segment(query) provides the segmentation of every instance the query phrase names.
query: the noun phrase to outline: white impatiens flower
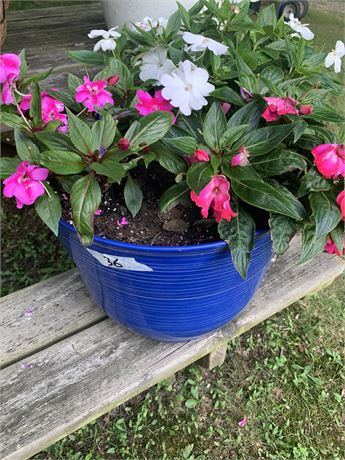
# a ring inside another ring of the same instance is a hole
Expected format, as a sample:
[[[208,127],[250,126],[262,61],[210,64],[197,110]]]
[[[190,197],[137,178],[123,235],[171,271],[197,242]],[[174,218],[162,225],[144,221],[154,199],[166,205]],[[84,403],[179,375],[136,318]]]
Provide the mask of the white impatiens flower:
[[[162,75],[171,73],[175,68],[175,67],[171,60],[167,59],[167,49],[158,46],[143,54],[142,58],[142,62],[141,69],[139,76],[142,81],[155,80],[159,82]]]
[[[183,115],[189,116],[193,110],[199,110],[208,103],[205,97],[209,95],[215,88],[212,84],[208,83],[209,75],[205,69],[198,67],[191,62],[187,60],[180,63],[178,68],[169,75],[167,74],[162,76],[161,83],[163,86],[162,94],[165,99],[169,100],[172,106],[179,108]]]
[[[135,23],[136,26],[143,30],[147,32],[151,30],[155,31],[157,35],[162,35],[164,30],[167,26],[168,20],[163,17],[156,18],[156,19],[148,17],[144,17],[141,21]]]
[[[203,35],[199,35],[188,32],[183,33],[183,38],[186,43],[190,45],[190,50],[194,52],[204,51],[208,49],[218,56],[227,53],[228,47],[210,38],[204,37]]]
[[[120,33],[116,32],[117,26],[107,31],[105,30],[92,30],[87,36],[92,39],[94,38],[101,37],[103,38],[97,42],[94,46],[94,51],[98,51],[102,48],[102,51],[111,51],[115,50],[116,46],[116,39],[122,36]]]
[[[345,55],[345,43],[339,40],[336,43],[335,50],[332,50],[327,56],[325,60],[325,65],[327,68],[333,65],[334,65],[334,69],[335,73],[340,73],[341,71],[341,60]]]
[[[306,40],[312,40],[314,37],[314,33],[308,28],[308,24],[302,24],[298,19],[294,17],[293,13],[291,13],[289,17],[289,21],[286,23],[298,34],[294,34],[294,36],[298,36],[301,37]]]

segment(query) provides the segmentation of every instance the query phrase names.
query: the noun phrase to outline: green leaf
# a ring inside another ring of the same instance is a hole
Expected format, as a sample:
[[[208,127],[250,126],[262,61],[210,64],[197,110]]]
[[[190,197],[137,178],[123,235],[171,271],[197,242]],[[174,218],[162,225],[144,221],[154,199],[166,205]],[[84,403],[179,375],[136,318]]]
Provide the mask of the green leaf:
[[[256,157],[254,156],[250,163],[262,176],[273,176],[282,174],[286,172],[292,171],[296,169],[302,170],[306,170],[307,164],[303,156],[297,153],[291,151],[285,150],[278,150],[265,154],[267,155]]]
[[[198,195],[202,189],[209,183],[213,174],[213,169],[209,162],[199,162],[192,164],[188,171],[186,179],[187,179],[187,183],[192,190]]]
[[[164,138],[163,143],[168,147],[175,151],[190,155],[194,154],[195,151],[197,147],[197,142],[195,138],[187,136],[182,136],[180,137]]]
[[[249,128],[253,129],[257,128],[258,124],[261,119],[263,108],[263,103],[259,104],[255,101],[253,101],[246,105],[237,111],[228,121],[227,128],[230,129],[240,125],[249,125]]]
[[[40,163],[51,171],[57,174],[61,175],[65,175],[76,174],[82,172],[86,166],[82,159],[78,154],[72,152],[53,150],[55,151],[45,151],[40,154]]]
[[[142,204],[142,199],[143,197],[141,188],[135,180],[129,175],[128,176],[124,189],[124,197],[126,206],[134,218],[138,213]]]
[[[298,223],[294,220],[287,216],[272,213],[269,222],[271,230],[272,241],[274,250],[276,254],[281,255],[285,253],[289,246],[289,244],[292,238],[296,233],[299,227]]]
[[[140,145],[147,146],[153,144],[165,136],[165,135],[169,130],[172,124],[173,120],[173,114],[166,112],[158,111],[148,115],[144,117],[140,120],[134,133],[129,136],[129,130],[124,137],[125,137],[134,145]]]
[[[69,138],[66,134],[59,132],[51,132],[42,131],[38,132],[33,133],[38,140],[38,141],[45,145],[50,150],[63,150],[70,151],[75,149]]]
[[[60,200],[58,194],[45,182],[45,187],[47,191],[44,195],[38,198],[35,203],[35,209],[37,213],[41,219],[50,229],[57,237],[59,228],[59,223],[61,216],[62,212]]]
[[[113,57],[109,57],[111,58],[107,58],[107,66],[93,78],[96,80],[102,79],[105,80],[110,77],[117,74],[120,78],[117,84],[120,88],[126,89],[130,88],[133,84],[133,80],[131,72],[127,66],[123,62]]]
[[[91,244],[93,237],[93,224],[94,214],[101,202],[101,190],[99,185],[92,173],[82,177],[73,184],[71,191],[70,199],[73,215],[73,221],[76,228],[81,237],[82,243],[86,245]]]
[[[82,177],[83,176],[77,175],[71,175],[69,176],[59,176],[58,179],[64,190],[65,191],[69,194],[70,194],[74,183]]]
[[[184,7],[183,5],[178,2],[176,2],[178,6],[178,7],[181,17],[183,23],[187,28],[189,31],[191,28],[191,24],[189,15],[187,11]]]
[[[19,54],[20,61],[21,63],[20,70],[20,74],[19,78],[22,79],[26,74],[28,69],[28,65],[27,65],[25,49],[22,49],[20,53]]]
[[[90,165],[90,169],[101,175],[107,176],[110,183],[116,182],[120,184],[122,179],[126,176],[126,171],[123,165],[119,161],[122,159],[117,159],[113,157],[107,158],[101,163],[93,163]]]
[[[331,237],[337,248],[340,253],[341,254],[342,254],[344,245],[344,237],[345,239],[344,230],[344,225],[342,221],[339,225],[330,232]]]
[[[82,80],[74,75],[70,74],[68,74],[68,87],[71,94],[74,95],[76,91],[77,87],[83,84],[83,80]]]
[[[182,172],[185,172],[187,168],[187,164],[185,160],[178,155],[160,146],[153,150],[157,157],[159,164],[165,169],[170,172],[174,174],[178,174]]]
[[[8,126],[12,128],[19,128],[23,129],[28,127],[27,126],[21,117],[18,116],[14,114],[8,113],[1,111],[0,116],[0,123]]]
[[[311,259],[324,250],[324,248],[327,242],[327,236],[322,237],[318,239],[316,237],[316,228],[315,224],[308,224],[303,228],[302,241],[302,251],[300,259],[300,263],[305,263]]]
[[[308,127],[308,125],[304,120],[300,120],[300,121],[296,123],[294,129],[293,128],[294,138],[294,143],[296,143],[300,138]]]
[[[203,135],[206,143],[210,148],[215,149],[219,148],[220,139],[223,134],[226,130],[227,125],[225,116],[221,108],[220,103],[216,102],[211,105],[211,106],[205,118],[203,129]]]
[[[74,146],[81,152],[85,154],[91,154],[93,151],[93,143],[91,131],[90,127],[83,121],[74,115],[70,110],[66,108],[68,116],[68,120],[69,136]]]
[[[17,157],[1,157],[0,160],[0,178],[1,180],[5,179],[14,173],[17,167],[20,163],[21,159],[16,156]]]
[[[33,82],[37,82],[41,81],[45,79],[53,72],[54,68],[51,68],[49,69],[39,73],[32,76],[26,80],[25,81],[25,87],[27,87]]]
[[[233,218],[229,221],[222,219],[218,226],[218,231],[221,238],[226,241],[231,252],[232,261],[240,275],[245,279],[247,275],[251,256],[251,252],[254,246],[255,236],[255,223],[251,216],[244,209],[239,208],[237,217]]]
[[[96,121],[92,127],[91,132],[93,140],[93,148],[92,146],[93,151],[98,150],[102,147],[107,149],[113,142],[116,134],[116,129],[117,123],[109,113],[103,113],[100,120]]]
[[[335,111],[330,109],[321,109],[317,108],[310,114],[303,117],[305,118],[315,120],[321,122],[323,122],[344,123],[344,117],[340,115]]]
[[[241,107],[245,104],[244,103],[242,99],[238,93],[232,89],[228,87],[223,87],[217,89],[210,94],[210,96],[212,96],[222,101],[224,101]]]
[[[276,9],[274,4],[271,5],[262,9],[259,14],[257,20],[257,25],[258,25],[263,28],[267,27],[271,27],[275,28],[277,21],[277,16]]]
[[[41,96],[40,88],[37,82],[35,82],[32,92],[32,98],[30,104],[30,116],[33,120],[34,124],[35,127],[39,127],[43,125],[42,117]]]
[[[15,127],[14,131],[14,135],[17,153],[22,160],[27,161],[31,163],[37,164],[39,163],[40,153],[38,146],[34,144],[25,132]]]
[[[79,50],[81,51],[69,51],[68,54],[71,58],[77,61],[81,62],[85,64],[95,65],[99,65],[104,66],[105,62],[104,58],[104,54],[91,51],[83,50]]]
[[[250,155],[262,155],[267,153],[271,151],[281,144],[284,139],[293,131],[295,124],[287,124],[289,125],[284,125],[268,127],[259,129],[248,133],[243,136],[240,140],[234,147],[235,149],[239,147],[244,144],[249,152]]]
[[[316,192],[321,191],[328,191],[332,185],[332,181],[328,180],[321,176],[315,168],[311,168],[304,176],[302,179],[300,187],[297,194],[298,197],[301,197],[312,191]]]
[[[231,179],[231,185],[234,192],[237,196],[247,203],[267,211],[285,215],[297,220],[303,220],[306,216],[306,212],[302,205],[294,195],[289,190],[282,186],[277,187],[263,181],[259,175],[249,166],[243,167],[232,167],[226,162],[222,167],[224,174]]]
[[[185,402],[185,406],[190,409],[194,408],[198,405],[198,401],[194,399],[187,399]]]
[[[333,230],[341,220],[341,213],[339,208],[334,197],[326,192],[311,192],[309,197],[312,210],[316,225],[316,239],[319,239],[325,236]]]
[[[189,187],[185,180],[179,183],[174,185],[165,191],[163,195],[161,196],[159,206],[161,213],[167,212],[181,202],[181,201],[187,194],[189,190]]]
[[[176,33],[178,32],[181,26],[181,14],[179,10],[170,16],[167,25],[165,29],[165,32],[167,39],[172,38],[174,38]]]
[[[240,139],[244,132],[248,129],[248,125],[240,125],[226,130],[223,134],[220,139],[219,144],[221,148],[229,148],[231,147],[233,143]]]

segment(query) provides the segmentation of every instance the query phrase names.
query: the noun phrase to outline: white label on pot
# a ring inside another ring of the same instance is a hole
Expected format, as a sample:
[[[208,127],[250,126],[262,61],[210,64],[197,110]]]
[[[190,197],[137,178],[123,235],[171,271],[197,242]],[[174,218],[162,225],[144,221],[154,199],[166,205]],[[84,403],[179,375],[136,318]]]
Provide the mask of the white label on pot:
[[[152,268],[144,264],[138,262],[133,258],[124,257],[113,255],[100,253],[91,249],[87,249],[87,251],[103,265],[110,268],[114,268],[123,270],[138,271],[153,271]]]

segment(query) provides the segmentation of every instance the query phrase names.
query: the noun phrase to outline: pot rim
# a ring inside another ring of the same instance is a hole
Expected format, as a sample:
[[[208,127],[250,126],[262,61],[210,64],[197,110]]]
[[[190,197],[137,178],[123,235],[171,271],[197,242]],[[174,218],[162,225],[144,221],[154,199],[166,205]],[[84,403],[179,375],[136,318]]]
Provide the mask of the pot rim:
[[[167,253],[179,253],[183,252],[187,253],[194,252],[198,252],[201,250],[208,250],[223,249],[227,248],[227,244],[224,240],[215,242],[181,246],[152,246],[141,244],[128,243],[95,235],[93,242],[89,246],[95,243],[98,243],[102,245],[106,244],[115,248],[125,249],[134,251],[135,250],[144,252]],[[77,233],[76,228],[61,217],[59,224],[63,227],[72,232]],[[269,233],[269,228],[267,227],[256,230],[256,237]]]

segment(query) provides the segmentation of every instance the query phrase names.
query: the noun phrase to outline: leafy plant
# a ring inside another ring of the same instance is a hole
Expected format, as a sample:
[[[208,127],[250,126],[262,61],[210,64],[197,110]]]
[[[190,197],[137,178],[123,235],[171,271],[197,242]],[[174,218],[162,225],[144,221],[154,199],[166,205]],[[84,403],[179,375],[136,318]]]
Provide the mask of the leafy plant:
[[[246,277],[255,240],[255,231],[262,223],[270,227],[274,250],[283,255],[297,230],[303,234],[302,262],[325,250],[342,255],[343,247],[345,153],[343,129],[337,136],[331,123],[343,123],[343,118],[324,102],[324,95],[341,93],[341,85],[335,76],[324,68],[325,55],[303,38],[310,36],[305,27],[296,35],[293,22],[285,24],[283,18],[278,19],[273,6],[263,9],[255,20],[249,13],[249,0],[233,5],[231,1],[199,0],[188,12],[181,4],[168,21],[146,19],[132,27],[125,26],[94,46],[105,51],[71,51],[70,57],[89,66],[102,66],[92,80],[86,75],[83,80],[69,74],[67,91],[41,90],[41,83],[51,70],[28,77],[25,53],[3,55],[4,66],[10,70],[2,81],[2,122],[14,128],[18,158],[1,158],[0,165],[5,197],[15,196],[18,207],[35,203],[36,212],[56,235],[61,213],[60,195],[68,193],[75,226],[84,244],[91,244],[93,237],[93,217],[105,194],[114,184],[121,187],[125,204],[134,218],[139,214],[144,197],[136,172],[154,163],[175,176],[175,184],[167,183],[160,202],[160,212],[164,213],[180,203],[199,206],[203,217],[212,218],[218,223],[219,234],[228,244],[234,264],[242,276]],[[340,58],[336,52],[328,56],[338,70]]]

